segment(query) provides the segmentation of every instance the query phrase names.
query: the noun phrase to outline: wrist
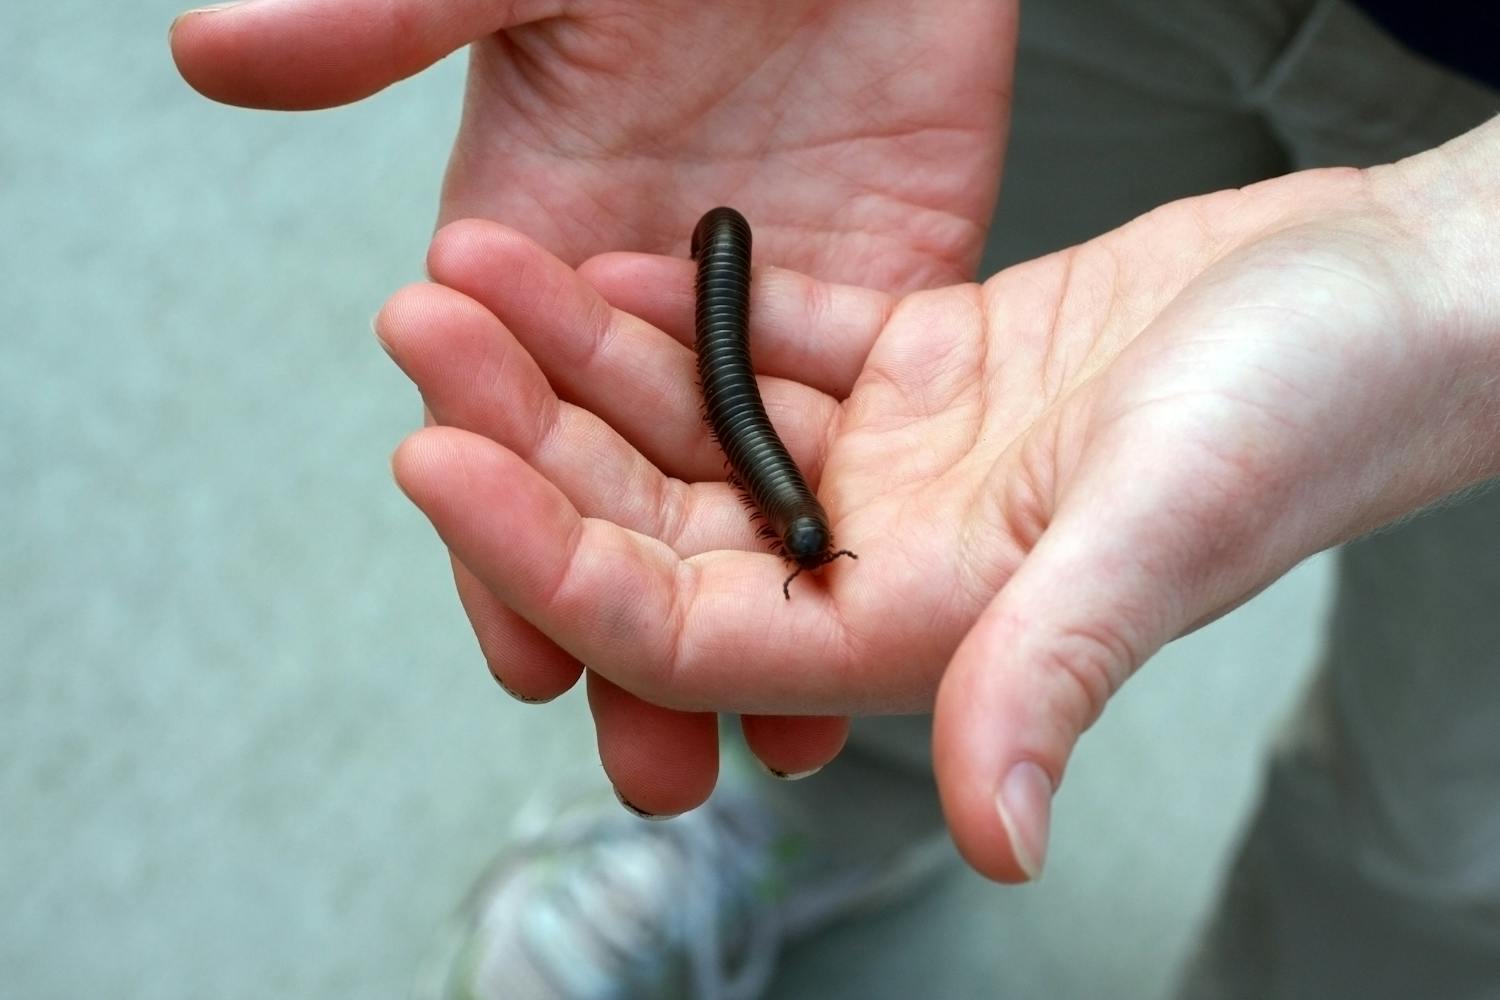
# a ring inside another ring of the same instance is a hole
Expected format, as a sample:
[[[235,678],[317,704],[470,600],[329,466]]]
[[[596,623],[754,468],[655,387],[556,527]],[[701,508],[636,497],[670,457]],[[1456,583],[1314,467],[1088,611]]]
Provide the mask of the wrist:
[[[1500,261],[1500,121],[1499,117],[1433,150],[1369,172],[1370,191],[1404,236],[1394,259],[1410,305],[1412,358],[1436,363],[1439,391],[1432,401],[1432,455],[1435,461],[1422,503],[1500,474],[1500,284],[1496,280],[1496,261]]]

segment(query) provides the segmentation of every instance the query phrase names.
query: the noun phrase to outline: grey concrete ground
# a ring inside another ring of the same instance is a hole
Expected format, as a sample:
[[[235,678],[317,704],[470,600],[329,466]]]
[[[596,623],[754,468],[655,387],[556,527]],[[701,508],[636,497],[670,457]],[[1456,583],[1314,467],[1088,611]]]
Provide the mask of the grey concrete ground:
[[[164,42],[174,4],[69,2],[7,6],[0,34],[0,508],[0,996],[33,1000],[403,996],[439,921],[493,849],[516,807],[537,788],[600,781],[579,697],[538,711],[508,702],[483,671],[428,527],[390,485],[386,457],[417,413],[411,391],[374,344],[367,323],[388,291],[419,275],[462,71],[459,59],[354,109],[297,117],[213,107],[177,81]],[[1257,755],[1310,662],[1328,567],[1315,561],[1232,617],[1171,647],[1126,690],[1083,746],[1059,801],[1048,877],[1037,887],[1003,891],[961,875],[913,906],[794,952],[775,992],[780,997],[1157,997],[1166,987],[1253,791]]]

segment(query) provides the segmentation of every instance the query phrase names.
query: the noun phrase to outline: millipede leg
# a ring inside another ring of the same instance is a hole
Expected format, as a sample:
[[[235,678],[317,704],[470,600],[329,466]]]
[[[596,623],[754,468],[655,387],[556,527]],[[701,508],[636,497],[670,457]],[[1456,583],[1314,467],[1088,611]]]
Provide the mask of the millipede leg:
[[[783,589],[786,600],[790,601],[790,595],[789,591],[790,583],[799,575],[804,571],[800,565],[791,575],[786,578],[783,585]]]

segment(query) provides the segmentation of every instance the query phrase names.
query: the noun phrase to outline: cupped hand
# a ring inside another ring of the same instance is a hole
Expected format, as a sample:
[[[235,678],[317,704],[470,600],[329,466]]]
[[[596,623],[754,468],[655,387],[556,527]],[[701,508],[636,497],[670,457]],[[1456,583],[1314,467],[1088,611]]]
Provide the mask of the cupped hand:
[[[716,203],[731,202],[758,220],[758,239],[766,260],[825,278],[900,290],[966,280],[977,264],[998,184],[1016,31],[1016,0],[944,0],[916,5],[896,0],[701,3],[697,0],[252,0],[232,7],[183,15],[172,28],[172,51],[185,78],[209,98],[271,109],[321,107],[358,100],[472,42],[468,93],[443,197],[439,221],[478,216],[518,227],[570,264],[607,249],[683,253],[697,216]]]
[[[284,109],[321,107],[361,99],[472,41],[469,87],[439,212],[441,220],[478,216],[508,222],[572,264],[607,249],[682,252],[699,213],[729,200],[755,217],[760,257],[822,277],[902,290],[963,280],[976,265],[998,185],[1016,29],[1014,0],[943,0],[918,6],[890,0],[704,3],[693,0],[458,0],[254,0],[236,6],[186,14],[173,25],[171,49],[185,78],[207,96],[230,103]],[[713,730],[713,719],[658,710],[594,677],[589,686],[600,717],[656,734],[656,750],[638,758],[617,752],[605,761],[623,794],[648,812],[675,812],[702,797],[713,782],[714,767],[702,753],[673,753],[673,747],[700,746]],[[456,586],[492,668],[523,698],[546,699],[575,681],[582,666],[499,600],[455,557]],[[838,751],[847,723],[759,717],[744,720],[748,742],[768,767],[788,774],[812,770]],[[601,747],[636,747],[601,735]],[[661,760],[683,761],[664,773]]]
[[[405,441],[394,459],[398,481],[490,593],[606,680],[600,686],[685,712],[849,714],[935,710],[935,765],[950,827],[963,853],[983,873],[1010,881],[1036,874],[1044,857],[1049,803],[1075,742],[1130,673],[1166,641],[1238,604],[1306,556],[1425,503],[1484,472],[1473,399],[1492,372],[1454,381],[1473,357],[1469,339],[1444,326],[1427,249],[1393,207],[1392,184],[1368,173],[1328,170],[1172,204],[1078,248],[1008,270],[981,286],[963,285],[896,298],[761,267],[753,282],[752,339],[771,416],[828,508],[839,544],[860,554],[799,579],[785,601],[782,563],[762,550],[701,424],[690,347],[691,264],[682,260],[613,254],[575,273],[526,238],[492,224],[459,223],[438,234],[429,263],[436,284],[407,289],[386,306],[380,332],[442,423]],[[663,774],[708,745],[700,734],[663,752],[652,731],[612,724],[607,711],[599,722],[601,751]]]

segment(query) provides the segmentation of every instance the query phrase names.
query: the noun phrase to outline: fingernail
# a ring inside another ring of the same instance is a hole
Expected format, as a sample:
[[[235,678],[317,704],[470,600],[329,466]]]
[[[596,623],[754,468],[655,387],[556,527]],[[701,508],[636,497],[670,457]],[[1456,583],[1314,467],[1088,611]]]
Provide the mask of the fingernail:
[[[611,787],[619,803],[629,812],[640,819],[655,822],[664,821],[673,818],[676,814],[653,814],[645,811],[636,806],[624,797],[617,788]]]
[[[788,772],[775,769],[766,764],[757,757],[754,761],[764,772],[776,779],[789,782],[801,780],[811,776],[822,770],[821,766],[798,772]]]
[[[378,326],[379,312],[371,318],[369,326],[371,331],[377,341],[388,356],[395,360],[395,356],[390,345],[381,334]]]
[[[998,789],[996,803],[1001,821],[1006,830],[1016,861],[1031,882],[1041,878],[1046,854],[1050,820],[1050,807],[1053,794],[1052,783],[1040,766],[1030,761],[1022,761],[1011,768]]]
[[[215,12],[240,5],[250,0],[228,0],[228,2],[209,5],[192,9],[177,15],[169,24],[168,38],[170,42],[177,28],[183,20],[196,15]]]
[[[549,697],[530,697],[520,694],[509,686],[497,672],[490,670],[491,676],[496,682],[509,696],[518,701],[527,704],[544,704],[553,700],[557,696]]]

